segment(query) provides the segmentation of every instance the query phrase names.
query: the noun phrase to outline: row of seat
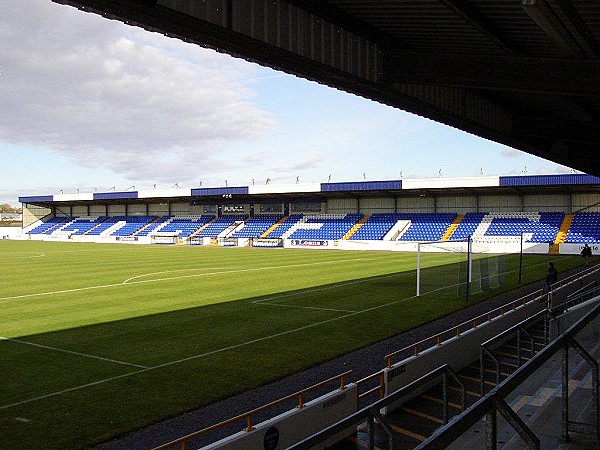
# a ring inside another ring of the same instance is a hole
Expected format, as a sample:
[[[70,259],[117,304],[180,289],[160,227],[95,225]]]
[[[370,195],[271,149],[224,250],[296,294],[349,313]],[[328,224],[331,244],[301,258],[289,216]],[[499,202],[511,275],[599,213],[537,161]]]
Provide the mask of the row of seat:
[[[342,214],[293,214],[287,217],[272,214],[256,215],[250,218],[242,215],[225,215],[219,218],[212,215],[190,216],[128,216],[106,217],[55,217],[31,230],[30,234],[57,234],[127,236],[167,235],[181,237],[195,236],[199,237],[270,238],[338,240],[346,238],[354,240],[381,240],[388,234],[388,238],[403,241],[438,241],[444,239],[452,241],[466,240],[469,236],[480,240],[523,236],[527,242],[551,243],[555,241],[566,215],[558,212],[516,213],[467,213],[463,218],[453,213],[375,213],[368,217],[358,213]],[[564,242],[600,244],[600,213],[582,212],[575,213]],[[455,231],[451,231],[454,223]]]

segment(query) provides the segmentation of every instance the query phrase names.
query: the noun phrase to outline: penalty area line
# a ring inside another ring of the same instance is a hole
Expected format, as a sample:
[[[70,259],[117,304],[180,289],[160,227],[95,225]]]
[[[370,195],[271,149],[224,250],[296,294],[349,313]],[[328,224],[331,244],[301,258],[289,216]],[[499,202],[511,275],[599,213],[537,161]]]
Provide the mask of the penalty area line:
[[[94,355],[63,349],[46,345],[34,343],[18,339],[4,337],[0,335],[0,340],[17,343],[58,352],[99,360],[116,364],[130,366],[145,369],[149,367],[131,363]]]

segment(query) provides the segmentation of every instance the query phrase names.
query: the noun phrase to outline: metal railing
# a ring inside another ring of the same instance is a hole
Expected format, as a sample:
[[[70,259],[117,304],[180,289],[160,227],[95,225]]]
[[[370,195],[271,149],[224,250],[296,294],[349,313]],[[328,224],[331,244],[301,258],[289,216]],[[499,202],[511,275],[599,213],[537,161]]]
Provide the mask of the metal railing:
[[[422,351],[441,346],[442,343],[459,336],[464,332],[470,329],[474,329],[497,318],[502,317],[508,311],[515,310],[518,306],[525,305],[533,301],[542,301],[545,295],[542,289],[534,292],[476,317],[432,336],[424,339],[385,356],[388,368],[392,367],[396,358],[403,357],[418,356]]]
[[[495,355],[493,346],[504,342],[515,335],[517,340],[517,368],[523,364],[522,350],[523,350],[521,342],[523,334],[529,341],[529,352],[530,358],[536,354],[535,341],[533,337],[527,328],[535,325],[541,321],[544,321],[544,345],[548,345],[549,339],[548,314],[548,310],[542,310],[536,314],[520,322],[482,343],[480,346],[481,351],[480,356],[480,391],[481,395],[485,395],[485,376],[486,360],[491,359],[494,364],[496,377],[495,381],[496,385],[500,383],[500,359]]]
[[[599,374],[599,363],[576,341],[576,336],[600,314],[600,302],[588,313],[507,378],[465,411],[455,418],[451,424],[443,426],[424,442],[417,446],[415,450],[436,449],[446,448],[480,420],[486,417],[486,448],[491,449],[496,448],[497,433],[496,411],[498,411],[519,434],[530,449],[540,449],[540,440],[528,426],[512,409],[504,399],[526,379],[530,377],[545,363],[562,350],[561,405],[561,435],[564,441],[569,441],[569,431],[592,434],[600,439],[600,419],[599,406],[600,402],[598,386]],[[593,424],[588,424],[571,421],[569,417],[569,364],[568,355],[570,346],[592,367],[592,406]]]
[[[346,386],[346,380],[352,371],[348,371],[341,374],[279,399],[275,401],[252,410],[232,418],[187,435],[154,448],[153,450],[161,450],[180,445],[181,450],[187,450],[187,446],[190,440],[237,422],[245,422],[245,431],[249,432],[254,429],[253,418],[258,414],[290,400],[297,399],[297,408],[301,409],[305,406],[305,395],[323,386],[338,381],[340,390],[344,390]]]
[[[443,384],[443,420],[446,425],[449,419],[448,384],[448,377],[452,378],[459,386],[461,391],[461,409],[465,410],[465,402],[466,390],[464,385],[450,367],[446,364],[436,369],[370,405],[361,409],[355,413],[339,422],[289,447],[288,450],[300,450],[309,449],[319,444],[329,438],[347,429],[357,427],[366,423],[368,432],[368,448],[373,450],[375,436],[374,427],[375,421],[380,425],[387,435],[389,448],[393,448],[394,432],[388,422],[381,414],[382,409],[402,400],[416,390],[441,379]]]

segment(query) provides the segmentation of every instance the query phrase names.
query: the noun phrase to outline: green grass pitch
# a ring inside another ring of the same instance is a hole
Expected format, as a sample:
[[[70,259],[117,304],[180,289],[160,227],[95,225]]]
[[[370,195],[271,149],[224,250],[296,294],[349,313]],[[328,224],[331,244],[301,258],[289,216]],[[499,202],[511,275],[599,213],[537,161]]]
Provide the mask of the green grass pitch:
[[[389,252],[357,252],[268,249],[114,245],[20,241],[0,241],[1,278],[0,285],[0,445],[2,449],[44,448],[69,449],[90,446],[132,430],[256,387],[424,323],[467,305],[457,287],[414,298],[416,254]],[[424,291],[455,283],[464,255],[430,254],[422,255]],[[546,256],[525,257],[524,282],[544,278]],[[516,283],[516,257],[507,258],[505,291]],[[573,258],[561,260],[560,269],[580,262]],[[472,301],[479,301],[497,291],[477,295]]]

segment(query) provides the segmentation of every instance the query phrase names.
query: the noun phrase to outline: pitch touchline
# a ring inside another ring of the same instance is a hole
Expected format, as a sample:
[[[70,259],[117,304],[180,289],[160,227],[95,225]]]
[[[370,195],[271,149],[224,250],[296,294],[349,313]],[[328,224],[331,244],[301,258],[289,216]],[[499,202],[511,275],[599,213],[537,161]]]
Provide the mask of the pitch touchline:
[[[121,361],[109,358],[102,357],[74,351],[59,348],[30,342],[17,339],[9,338],[4,337],[0,336],[0,340],[3,340],[22,344],[50,350],[64,353],[71,354],[84,357],[94,359],[105,361],[117,364],[131,366],[139,368],[147,368],[149,367],[136,364]]]
[[[234,273],[240,273],[252,271],[272,270],[276,269],[331,264],[340,262],[373,260],[371,258],[361,258],[357,259],[351,259],[312,263],[261,267],[257,268],[225,270],[217,272],[213,272],[178,276],[136,281],[128,281],[143,276],[148,276],[154,274],[146,274],[134,277],[119,283],[114,283],[110,284],[68,289],[21,295],[5,297],[0,298],[0,300],[9,300],[61,294],[85,291],[88,290],[103,289],[121,286],[127,286],[136,284],[151,283],[176,280],[185,278]],[[159,273],[170,273],[168,272],[156,272]]]
[[[205,357],[272,339],[308,329],[364,313],[391,306],[402,303],[408,300],[415,298],[415,296],[411,296],[387,304],[375,306],[368,309],[347,314],[283,332],[255,339],[241,343],[204,353],[173,361],[121,375],[58,391],[33,398],[1,406],[0,410],[4,410],[17,406],[42,400],[48,398],[83,389],[116,380],[158,369]]]

